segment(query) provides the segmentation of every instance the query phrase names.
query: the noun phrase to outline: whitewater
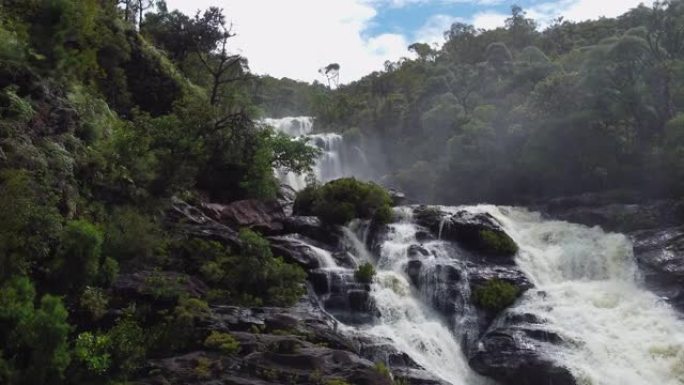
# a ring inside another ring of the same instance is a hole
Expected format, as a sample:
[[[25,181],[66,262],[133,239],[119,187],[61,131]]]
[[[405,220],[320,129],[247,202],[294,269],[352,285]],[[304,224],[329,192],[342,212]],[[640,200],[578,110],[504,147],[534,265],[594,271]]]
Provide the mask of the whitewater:
[[[562,338],[564,343],[545,353],[551,359],[570,370],[579,385],[684,385],[684,323],[676,312],[662,299],[642,287],[630,240],[624,235],[605,232],[599,228],[543,219],[540,214],[520,208],[481,205],[462,207],[441,207],[447,211],[465,210],[475,213],[490,213],[520,247],[515,261],[535,287],[524,294],[508,311],[532,314],[545,321],[544,327]],[[410,207],[395,208],[396,222],[391,224],[377,255],[373,256],[364,246],[364,234],[357,229],[346,228],[346,233],[356,265],[364,260],[373,262],[378,273],[370,291],[381,316],[375,324],[348,328],[387,340],[437,377],[453,385],[482,385],[495,383],[471,371],[459,341],[466,330],[451,330],[444,319],[433,310],[425,299],[426,295],[412,287],[405,272],[411,245],[420,245],[430,252],[425,263],[460,263],[457,256],[451,255],[442,240],[419,242],[415,236],[420,227],[414,223]],[[299,118],[269,122],[277,129],[293,136],[307,135],[322,138],[324,153],[316,164],[315,173],[323,181],[344,176],[339,154],[343,139],[333,134],[312,134],[312,120]],[[325,269],[342,270],[325,250],[314,249],[319,255]],[[281,181],[301,190],[305,183],[301,176],[281,174]],[[466,280],[459,288],[464,302],[470,294]],[[469,328],[468,313],[456,325]]]

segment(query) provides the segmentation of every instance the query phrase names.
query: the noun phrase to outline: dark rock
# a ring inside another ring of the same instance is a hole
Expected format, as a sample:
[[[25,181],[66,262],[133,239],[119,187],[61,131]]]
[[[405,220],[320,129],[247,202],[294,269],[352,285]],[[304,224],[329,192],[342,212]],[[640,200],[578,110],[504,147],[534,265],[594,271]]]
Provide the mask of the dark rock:
[[[323,225],[319,218],[311,216],[294,216],[292,217],[286,217],[283,222],[285,233],[295,233],[300,234],[316,241],[331,245],[337,244],[339,236],[339,231],[329,226]]]
[[[175,302],[178,297],[185,295],[198,298],[205,296],[209,289],[201,280],[183,273],[168,271],[137,271],[139,272],[119,274],[117,278],[110,289],[114,297],[123,299],[129,301],[133,298],[143,299],[162,303],[167,302],[171,303]]]
[[[288,262],[297,264],[301,266],[306,270],[311,270],[320,267],[319,257],[316,253],[309,245],[311,242],[302,237],[296,236],[288,235],[286,236],[274,236],[266,238],[269,240],[271,249],[274,255],[283,257]]]
[[[554,361],[550,357],[554,349],[554,344],[562,343],[562,338],[541,328],[519,326],[504,323],[487,332],[476,346],[469,351],[469,362],[472,368],[479,373],[493,378],[507,385],[575,385],[576,381],[568,369]]]
[[[430,252],[423,247],[418,245],[411,245],[408,249],[408,258],[411,259],[421,259],[430,255]]]
[[[684,312],[684,226],[654,231],[643,231],[632,234],[632,238],[634,242],[634,250],[636,259],[642,269],[645,282],[651,290],[668,299],[671,304],[680,310]]]
[[[512,257],[517,251],[517,245],[504,231],[496,219],[487,213],[472,213],[462,210],[452,214],[444,212],[437,208],[425,206],[419,206],[414,209],[414,217],[419,225],[427,228],[439,238],[454,241],[465,248],[486,255],[506,257]]]
[[[173,198],[171,207],[167,213],[167,219],[170,223],[172,227],[178,231],[188,235],[215,240],[233,246],[239,246],[241,242],[239,241],[237,232],[231,228],[210,218],[200,210],[177,198]]]
[[[591,193],[568,197],[556,198],[534,208],[553,218],[591,226],[599,226],[608,231],[626,232],[675,226],[681,223],[684,218],[684,202],[671,200],[649,200],[639,194],[628,192],[609,192],[605,193]]]
[[[399,206],[405,204],[407,200],[405,195],[404,193],[394,189],[389,189],[388,192],[392,201],[392,205],[395,206]]]
[[[217,221],[233,228],[247,227],[265,234],[274,234],[281,233],[284,229],[285,214],[280,204],[276,201],[266,202],[258,200],[240,200],[227,205],[212,203],[202,203],[202,209],[208,216]]]
[[[406,273],[410,280],[413,285],[419,288],[421,284],[420,280],[421,272],[423,266],[423,262],[419,260],[410,260],[407,264],[406,269]]]

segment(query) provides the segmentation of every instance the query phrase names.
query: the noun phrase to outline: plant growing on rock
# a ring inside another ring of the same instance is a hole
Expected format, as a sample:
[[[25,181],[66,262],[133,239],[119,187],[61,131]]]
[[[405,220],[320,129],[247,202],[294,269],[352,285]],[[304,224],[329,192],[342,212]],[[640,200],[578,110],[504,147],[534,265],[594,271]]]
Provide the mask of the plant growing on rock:
[[[490,312],[497,313],[513,304],[520,294],[520,289],[514,285],[499,279],[493,279],[488,281],[482,286],[476,288],[473,294],[474,300],[476,305]]]
[[[479,234],[481,241],[485,247],[485,249],[497,255],[512,255],[518,252],[518,246],[508,235],[503,232],[498,232],[486,229],[480,230]]]
[[[374,266],[371,263],[367,262],[358,267],[354,274],[356,281],[367,284],[371,284],[376,273]]]
[[[311,185],[298,194],[293,208],[296,214],[303,215],[316,215],[324,222],[331,225],[343,225],[355,218],[366,219],[372,219],[375,223],[384,224],[391,220],[391,209],[392,201],[390,196],[386,190],[372,182],[362,182],[352,178],[342,178],[329,182],[322,186]]]
[[[240,346],[239,342],[230,334],[217,331],[212,331],[208,337],[204,341],[204,346],[208,348],[218,350],[223,353],[231,355],[235,353],[239,350]]]

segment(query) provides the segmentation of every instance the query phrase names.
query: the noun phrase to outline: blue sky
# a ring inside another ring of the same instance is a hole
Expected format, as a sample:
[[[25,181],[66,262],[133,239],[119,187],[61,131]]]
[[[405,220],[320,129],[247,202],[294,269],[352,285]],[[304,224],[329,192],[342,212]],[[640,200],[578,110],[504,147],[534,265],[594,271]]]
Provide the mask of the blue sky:
[[[521,0],[516,2],[504,0],[166,0],[170,8],[177,8],[187,13],[213,6],[221,6],[239,35],[232,39],[233,51],[248,57],[251,70],[256,73],[308,81],[323,80],[316,70],[332,62],[341,64],[340,78],[342,82],[353,81],[373,71],[382,69],[385,60],[393,60],[412,55],[406,50],[409,44],[418,41],[441,45],[443,32],[455,21],[470,23],[479,28],[488,29],[503,25],[512,4],[517,3],[525,9],[530,17],[540,21],[542,26],[554,18],[562,15],[567,19],[576,21],[617,16],[638,5],[642,0]]]

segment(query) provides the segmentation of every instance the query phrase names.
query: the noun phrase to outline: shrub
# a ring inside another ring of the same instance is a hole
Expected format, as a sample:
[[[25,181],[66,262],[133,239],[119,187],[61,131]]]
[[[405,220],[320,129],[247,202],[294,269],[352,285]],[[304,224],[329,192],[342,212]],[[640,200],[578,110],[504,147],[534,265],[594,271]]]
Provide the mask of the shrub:
[[[238,341],[230,334],[216,331],[212,331],[209,336],[205,339],[204,344],[205,347],[218,350],[226,354],[232,354],[236,353],[239,349],[240,345]]]
[[[106,314],[108,307],[108,302],[109,300],[106,294],[100,288],[87,286],[84,290],[80,298],[80,306],[90,314],[93,320],[98,320]]]
[[[389,369],[385,364],[381,362],[377,362],[374,366],[375,371],[380,374],[387,378],[391,379],[391,373]]]
[[[372,282],[376,272],[373,265],[367,262],[358,267],[354,274],[355,279],[359,282],[369,284]]]
[[[135,259],[144,262],[159,262],[161,256],[165,255],[166,251],[167,241],[161,228],[152,218],[143,215],[131,208],[124,207],[115,209],[110,217],[105,230],[105,239],[103,247],[105,254],[121,261],[131,260]]]
[[[109,336],[100,334],[94,334],[90,332],[85,332],[78,335],[75,342],[74,353],[75,358],[83,364],[87,370],[95,374],[101,375],[108,371],[111,365],[111,356],[109,352],[110,349]]]
[[[65,228],[61,239],[60,258],[56,261],[58,274],[65,284],[65,285],[75,289],[79,289],[86,285],[94,283],[97,279],[100,268],[100,257],[102,248],[103,238],[102,232],[94,225],[86,221],[80,220],[68,222]]]
[[[339,378],[333,378],[325,381],[324,385],[350,385],[348,382],[343,379]]]
[[[488,251],[498,255],[512,255],[518,252],[518,246],[508,235],[503,232],[499,232],[490,230],[480,230],[479,235],[483,244]]]
[[[126,312],[123,317],[118,320],[116,324],[107,334],[111,347],[112,363],[112,367],[125,375],[132,373],[142,365],[147,353],[147,344],[146,333],[129,312]]]
[[[520,294],[520,289],[517,287],[507,282],[497,279],[488,280],[483,286],[476,288],[473,294],[476,305],[486,310],[497,313],[502,310],[513,304]]]
[[[295,213],[302,215],[316,215],[325,223],[335,225],[343,225],[355,218],[372,219],[378,223],[387,223],[391,218],[391,199],[388,193],[381,187],[371,182],[362,182],[352,178],[343,178],[329,182],[321,187],[310,186],[298,194],[294,206]]]

